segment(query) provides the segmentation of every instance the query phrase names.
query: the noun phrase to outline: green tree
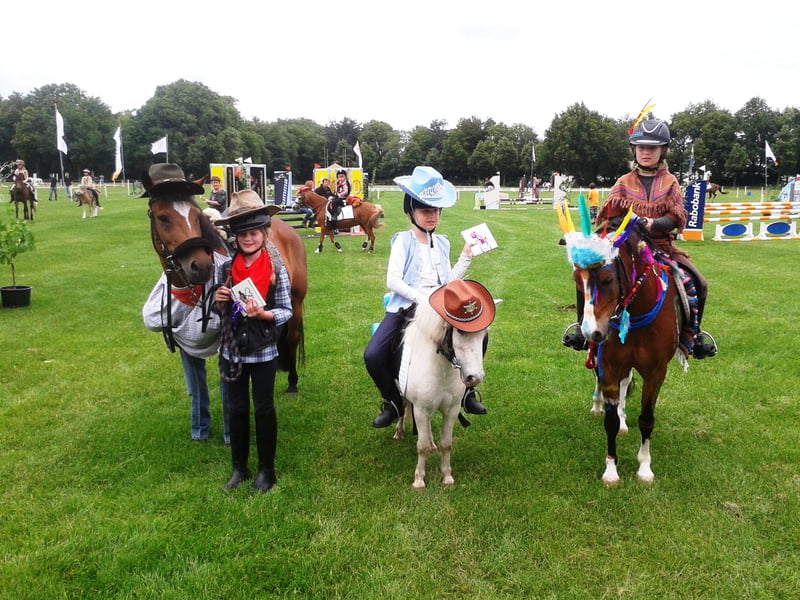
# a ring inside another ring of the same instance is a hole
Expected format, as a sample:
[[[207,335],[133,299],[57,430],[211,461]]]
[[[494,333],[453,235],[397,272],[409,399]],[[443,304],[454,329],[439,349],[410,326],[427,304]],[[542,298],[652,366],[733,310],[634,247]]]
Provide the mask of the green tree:
[[[576,103],[555,118],[546,132],[543,144],[543,166],[552,171],[556,171],[574,176],[577,183],[585,185],[602,179],[612,181],[626,170],[630,155],[627,132],[624,125],[587,108],[583,103]]]
[[[246,150],[241,133],[243,124],[233,98],[219,95],[200,83],[180,80],[171,84],[157,87],[154,96],[137,112],[129,137],[131,141],[127,155],[137,173],[146,170],[151,163],[163,161],[167,158],[163,154],[154,156],[151,151],[151,144],[166,135],[168,139],[169,161],[180,164],[186,173],[206,173],[210,162],[231,162],[236,158],[244,155]]]
[[[17,123],[12,143],[15,153],[25,160],[29,171],[38,173],[40,177],[46,177],[48,173],[60,171],[60,159],[56,144],[55,104],[64,120],[64,138],[68,146],[68,155],[63,157],[65,170],[76,173],[83,168],[89,168],[97,175],[106,174],[110,177],[114,167],[114,146],[113,135],[116,128],[116,120],[108,107],[98,99],[89,96],[72,84],[50,84],[34,90],[27,96],[24,107]]]
[[[359,139],[359,143],[363,159],[363,167],[365,171],[371,173],[372,181],[389,181],[395,176],[399,175],[400,143],[401,135],[386,122],[372,120],[363,125]]]
[[[738,176],[745,172],[750,163],[747,152],[743,146],[738,143],[734,143],[731,149],[725,164],[725,175],[731,177],[734,185],[736,185]]]

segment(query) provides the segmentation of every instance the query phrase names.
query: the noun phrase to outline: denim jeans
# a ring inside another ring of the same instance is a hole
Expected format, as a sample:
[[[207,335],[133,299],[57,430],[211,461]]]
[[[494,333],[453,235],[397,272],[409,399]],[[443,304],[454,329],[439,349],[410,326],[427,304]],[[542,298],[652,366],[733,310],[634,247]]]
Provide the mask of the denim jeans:
[[[206,360],[189,355],[183,349],[179,347],[187,390],[191,400],[191,438],[198,441],[207,439],[210,435],[211,426],[210,405],[210,398],[207,383]],[[223,434],[225,443],[229,443],[230,437],[228,418],[227,396],[226,391],[220,381],[220,391],[222,402]]]

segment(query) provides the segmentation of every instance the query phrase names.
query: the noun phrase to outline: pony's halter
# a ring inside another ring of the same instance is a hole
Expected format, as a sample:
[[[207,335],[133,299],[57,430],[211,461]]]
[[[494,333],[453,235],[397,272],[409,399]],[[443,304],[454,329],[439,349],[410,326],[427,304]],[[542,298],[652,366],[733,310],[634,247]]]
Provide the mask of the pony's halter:
[[[460,369],[461,367],[456,358],[453,343],[453,325],[448,325],[445,335],[437,349],[437,353],[445,357],[454,369]]]

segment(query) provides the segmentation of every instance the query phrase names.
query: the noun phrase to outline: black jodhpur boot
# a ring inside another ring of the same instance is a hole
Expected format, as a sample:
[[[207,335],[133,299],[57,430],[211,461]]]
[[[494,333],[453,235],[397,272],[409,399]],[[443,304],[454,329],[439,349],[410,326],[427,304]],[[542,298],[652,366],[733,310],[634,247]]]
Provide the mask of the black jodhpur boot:
[[[402,417],[404,412],[403,401],[398,393],[390,399],[383,401],[382,408],[382,412],[373,420],[372,425],[375,428],[383,428],[387,427]]]
[[[252,484],[252,488],[258,491],[267,492],[277,483],[274,466],[277,437],[277,421],[275,409],[273,408],[266,414],[255,414],[256,441],[259,465],[257,477]]]
[[[229,418],[231,438],[232,472],[229,480],[223,488],[223,491],[229,491],[234,489],[242,483],[250,478],[248,467],[249,447],[249,414],[230,414]]]
[[[481,394],[474,388],[467,388],[462,399],[462,406],[467,413],[478,415],[487,415],[487,409],[477,397]]]

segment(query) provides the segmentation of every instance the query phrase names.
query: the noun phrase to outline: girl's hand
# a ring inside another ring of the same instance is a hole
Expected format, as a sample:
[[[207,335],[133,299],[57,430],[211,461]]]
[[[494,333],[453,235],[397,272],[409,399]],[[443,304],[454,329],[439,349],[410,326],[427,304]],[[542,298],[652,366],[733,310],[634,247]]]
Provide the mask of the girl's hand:
[[[215,293],[215,301],[220,302],[226,302],[230,301],[232,297],[230,288],[224,286],[220,286]]]
[[[271,312],[266,310],[264,306],[259,305],[254,299],[249,299],[246,304],[246,316],[249,318],[254,318],[262,320],[271,320],[272,316]]]
[[[467,257],[469,258],[473,258],[474,256],[470,244],[465,244],[465,245],[461,253]]]

